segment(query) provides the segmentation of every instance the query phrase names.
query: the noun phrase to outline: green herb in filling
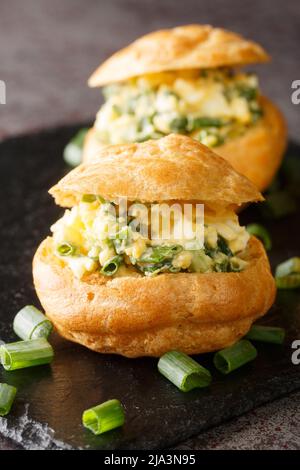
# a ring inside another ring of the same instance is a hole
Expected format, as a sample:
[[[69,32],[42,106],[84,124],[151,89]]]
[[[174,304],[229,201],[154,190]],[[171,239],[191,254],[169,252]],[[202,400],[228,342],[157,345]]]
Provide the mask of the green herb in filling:
[[[131,142],[141,142],[151,139],[157,139],[172,132],[191,135],[209,147],[217,147],[227,141],[243,134],[262,117],[263,113],[258,100],[259,96],[257,79],[254,74],[236,73],[228,67],[210,70],[203,70],[189,78],[179,73],[169,74],[166,81],[162,73],[161,80],[152,80],[146,77],[141,77],[122,83],[111,85],[104,88],[105,103],[98,113],[95,125],[98,136],[102,142],[113,144]]]

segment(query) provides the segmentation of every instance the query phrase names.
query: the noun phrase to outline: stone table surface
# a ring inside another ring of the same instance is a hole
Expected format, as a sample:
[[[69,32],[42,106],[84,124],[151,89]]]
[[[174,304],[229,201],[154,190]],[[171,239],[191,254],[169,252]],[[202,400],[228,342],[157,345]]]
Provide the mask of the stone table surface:
[[[90,90],[86,85],[86,80],[95,67],[112,53],[142,34],[159,28],[190,23],[207,23],[228,28],[261,43],[273,57],[272,63],[255,67],[259,74],[263,91],[277,103],[285,113],[288,123],[290,137],[299,141],[299,123],[300,107],[291,103],[291,82],[300,78],[300,3],[293,0],[226,0],[186,0],[182,2],[171,0],[50,0],[29,0],[22,2],[15,0],[1,0],[0,29],[0,79],[6,83],[6,105],[0,104],[0,139],[56,125],[92,120],[101,103],[101,94],[99,90]],[[253,411],[241,417],[210,430],[179,445],[176,449],[300,449],[300,391]],[[0,436],[0,449],[15,449],[16,445]]]

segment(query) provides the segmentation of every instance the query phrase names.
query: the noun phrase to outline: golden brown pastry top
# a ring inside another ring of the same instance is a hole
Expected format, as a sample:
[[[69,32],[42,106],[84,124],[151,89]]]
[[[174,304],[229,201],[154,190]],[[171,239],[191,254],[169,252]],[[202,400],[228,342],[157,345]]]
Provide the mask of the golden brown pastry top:
[[[159,140],[150,140],[146,142],[102,147],[93,164],[83,164],[73,170],[68,174],[56,185],[49,190],[57,203],[66,207],[70,207],[78,202],[84,194],[98,194],[109,200],[119,197],[126,197],[131,201],[149,202],[179,200],[184,201],[201,201],[226,206],[232,204],[242,204],[246,202],[263,200],[262,195],[248,179],[235,171],[229,163],[217,155],[208,148],[192,138],[176,134],[171,134]]]
[[[169,29],[156,31],[141,37],[125,48],[115,53],[101,65],[97,69],[91,76],[88,81],[89,86],[94,87],[106,85],[110,83],[122,81],[141,75],[166,71],[188,69],[210,68],[226,66],[234,66],[268,61],[269,57],[262,47],[256,43],[245,39],[241,36],[235,33],[208,25],[187,25]]]

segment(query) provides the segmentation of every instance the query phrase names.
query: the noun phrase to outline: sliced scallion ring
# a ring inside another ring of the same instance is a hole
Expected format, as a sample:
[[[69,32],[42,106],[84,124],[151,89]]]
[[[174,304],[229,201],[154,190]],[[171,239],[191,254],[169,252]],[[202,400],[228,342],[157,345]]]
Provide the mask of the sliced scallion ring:
[[[291,274],[300,273],[300,257],[293,257],[281,263],[276,267],[275,276],[278,277],[283,277]]]
[[[247,232],[251,235],[253,235],[261,239],[267,251],[271,250],[272,246],[272,243],[270,235],[266,228],[259,224],[253,223],[246,226],[246,228]]]
[[[212,378],[210,372],[186,354],[176,351],[171,351],[164,354],[158,361],[158,369],[160,373],[182,391],[186,392],[196,388],[201,388],[209,386]]]
[[[5,383],[0,383],[0,416],[4,416],[8,414],[9,413],[15,397],[17,390],[14,386],[9,385]]]
[[[276,285],[278,289],[293,289],[300,288],[300,273],[296,273],[281,277],[275,277]]]
[[[6,344],[0,346],[0,357],[2,365],[5,370],[13,370],[50,363],[55,355],[50,344],[43,338],[35,339],[35,340],[22,341]]]
[[[65,242],[57,246],[57,253],[61,256],[72,256],[75,254],[76,250],[76,248],[71,244],[67,242]]]
[[[300,257],[294,257],[285,261],[277,266],[275,274],[275,278],[276,284],[279,289],[295,289],[300,287]]]
[[[42,312],[32,305],[28,305],[21,309],[14,318],[13,325],[14,332],[23,340],[27,340],[41,338],[48,338],[48,337],[52,330],[52,324],[46,317]]]
[[[215,353],[213,361],[216,368],[223,374],[227,374],[237,369],[256,358],[257,352],[254,346],[247,340],[241,340],[232,346],[219,351]]]
[[[285,337],[285,331],[283,328],[260,325],[252,325],[251,329],[248,332],[245,337],[250,340],[263,342],[277,344],[283,344]]]
[[[119,400],[115,399],[112,399],[92,408],[84,411],[82,416],[82,420],[83,426],[87,428],[97,435],[102,434],[106,432],[119,427],[123,425],[125,421],[125,414],[122,406]]]
[[[118,270],[122,260],[122,257],[120,256],[115,256],[106,262],[103,266],[100,272],[104,275],[109,276],[113,276]]]

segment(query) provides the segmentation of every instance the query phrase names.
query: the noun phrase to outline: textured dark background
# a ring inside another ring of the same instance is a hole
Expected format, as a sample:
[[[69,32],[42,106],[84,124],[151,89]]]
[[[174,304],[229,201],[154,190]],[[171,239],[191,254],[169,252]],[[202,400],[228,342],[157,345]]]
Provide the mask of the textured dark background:
[[[49,126],[91,119],[99,107],[101,96],[100,91],[87,89],[86,82],[89,75],[98,64],[116,50],[142,34],[158,28],[190,23],[208,23],[238,32],[261,43],[273,57],[273,63],[255,68],[259,73],[263,91],[278,103],[287,117],[290,137],[299,141],[300,107],[292,104],[290,98],[292,81],[300,78],[300,2],[293,0],[114,0],[107,1],[86,0],[0,0],[0,79],[7,83],[7,105],[0,105],[0,138]],[[185,449],[240,449],[255,448],[300,449],[300,422],[299,418],[300,392],[245,415],[234,421],[205,433],[181,445]],[[0,438],[0,449],[12,448],[13,444]]]

